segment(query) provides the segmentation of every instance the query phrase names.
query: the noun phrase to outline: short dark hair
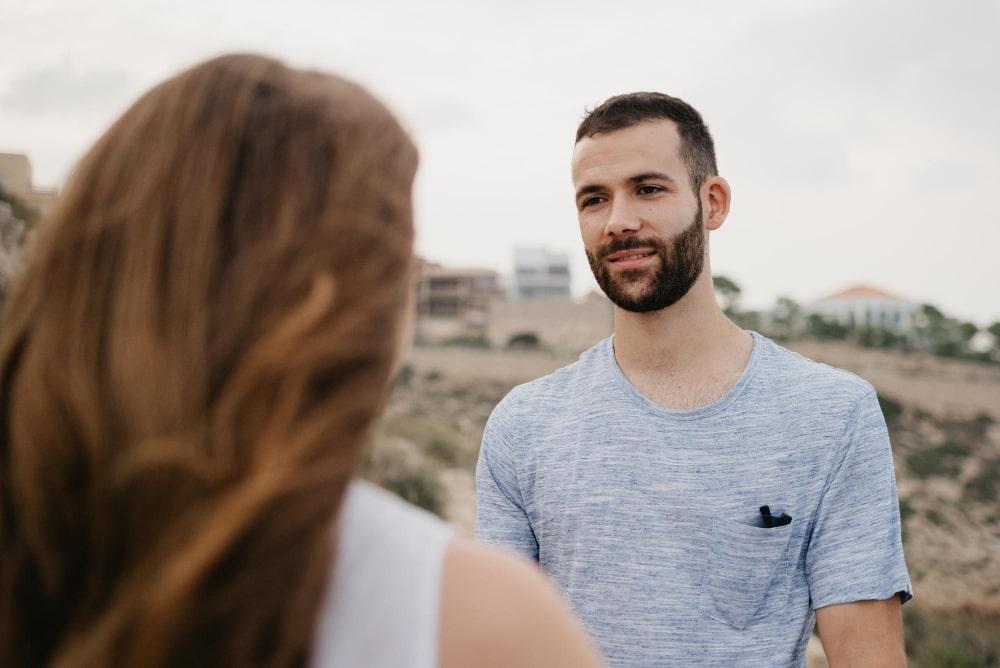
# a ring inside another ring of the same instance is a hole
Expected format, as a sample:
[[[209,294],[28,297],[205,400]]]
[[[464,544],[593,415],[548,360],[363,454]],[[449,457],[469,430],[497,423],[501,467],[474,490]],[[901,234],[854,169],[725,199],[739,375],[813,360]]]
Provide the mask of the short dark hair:
[[[587,114],[577,129],[576,141],[599,134],[628,128],[647,121],[670,120],[676,124],[682,141],[681,156],[687,166],[693,189],[697,195],[705,179],[718,173],[713,139],[699,112],[683,100],[658,92],[635,92],[611,97]]]

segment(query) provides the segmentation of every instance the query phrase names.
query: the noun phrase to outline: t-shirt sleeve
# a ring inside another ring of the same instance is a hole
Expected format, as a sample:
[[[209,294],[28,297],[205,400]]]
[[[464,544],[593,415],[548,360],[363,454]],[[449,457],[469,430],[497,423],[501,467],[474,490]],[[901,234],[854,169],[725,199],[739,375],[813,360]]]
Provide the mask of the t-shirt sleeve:
[[[502,403],[490,417],[485,429],[476,470],[477,518],[476,525],[476,537],[481,540],[510,548],[533,560],[538,561],[538,544],[525,509],[521,490],[518,483],[516,462],[508,445],[508,436],[499,412],[503,410]]]
[[[904,602],[912,597],[912,588],[903,555],[899,509],[891,449],[886,425],[873,388],[869,388],[859,402],[847,427],[842,445],[843,454],[831,477],[818,508],[806,555],[806,573],[813,608],[862,600],[883,600],[900,593]]]

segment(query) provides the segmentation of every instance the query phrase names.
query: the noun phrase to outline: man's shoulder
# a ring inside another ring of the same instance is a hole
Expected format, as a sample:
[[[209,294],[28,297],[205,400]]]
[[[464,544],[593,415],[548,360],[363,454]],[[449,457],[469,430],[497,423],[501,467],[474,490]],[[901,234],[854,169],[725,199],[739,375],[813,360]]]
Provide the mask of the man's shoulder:
[[[582,353],[577,360],[548,374],[516,386],[496,405],[490,421],[516,420],[520,422],[564,415],[569,404],[589,395],[588,388],[603,381],[606,375],[605,368],[609,339],[604,339]]]
[[[761,336],[763,350],[760,376],[763,383],[808,401],[820,399],[826,403],[841,401],[852,406],[864,398],[875,395],[875,390],[870,382],[850,371],[817,361],[782,346],[770,339]]]

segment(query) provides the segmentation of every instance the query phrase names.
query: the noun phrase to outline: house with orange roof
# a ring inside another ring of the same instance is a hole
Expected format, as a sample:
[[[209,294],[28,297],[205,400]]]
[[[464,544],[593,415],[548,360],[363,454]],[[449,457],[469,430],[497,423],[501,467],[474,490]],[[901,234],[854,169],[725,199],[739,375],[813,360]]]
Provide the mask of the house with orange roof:
[[[848,328],[872,327],[903,334],[913,331],[921,307],[920,303],[900,296],[870,285],[856,285],[827,296],[814,302],[806,307],[807,314],[819,314],[825,319],[835,321]]]

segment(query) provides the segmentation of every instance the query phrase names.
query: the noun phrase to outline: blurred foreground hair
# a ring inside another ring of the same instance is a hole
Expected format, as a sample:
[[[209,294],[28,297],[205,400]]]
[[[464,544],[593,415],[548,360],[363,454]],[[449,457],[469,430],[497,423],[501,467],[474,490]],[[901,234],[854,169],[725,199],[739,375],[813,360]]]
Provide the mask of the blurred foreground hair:
[[[124,114],[83,158],[52,215],[43,222],[8,304],[0,344],[0,666],[304,665],[309,659],[314,623],[332,564],[333,522],[371,423],[383,404],[407,291],[412,242],[411,187],[417,152],[390,112],[360,87],[332,75],[293,70],[264,57],[234,54],[203,63],[152,89]]]

